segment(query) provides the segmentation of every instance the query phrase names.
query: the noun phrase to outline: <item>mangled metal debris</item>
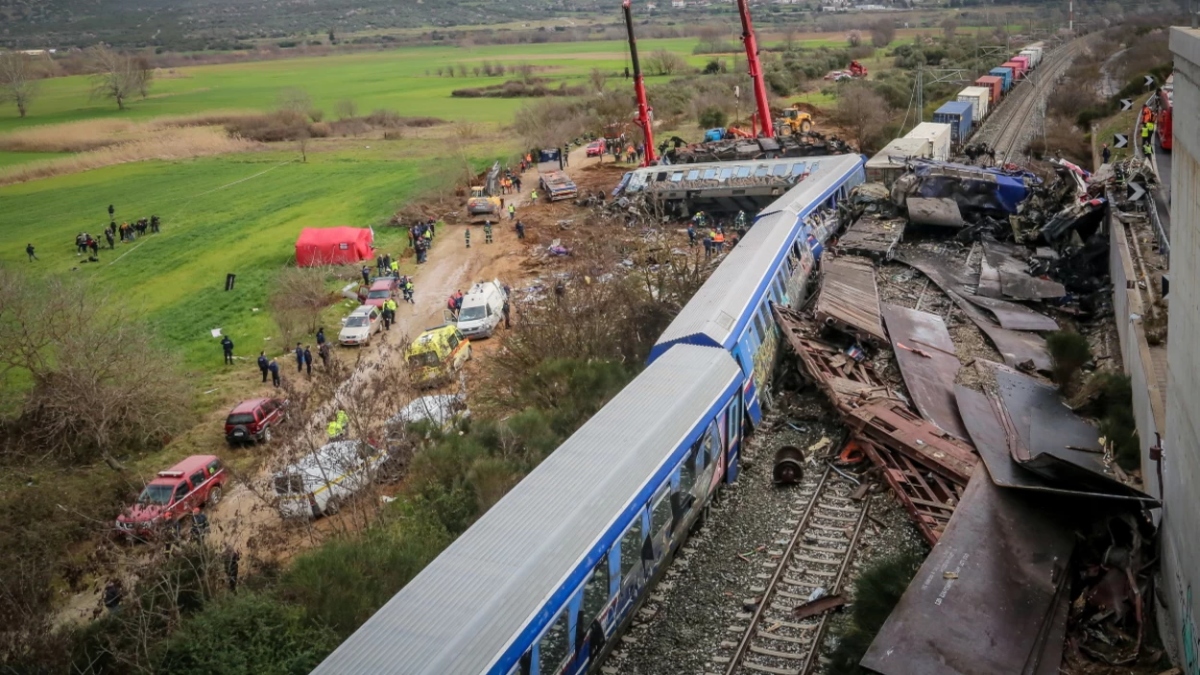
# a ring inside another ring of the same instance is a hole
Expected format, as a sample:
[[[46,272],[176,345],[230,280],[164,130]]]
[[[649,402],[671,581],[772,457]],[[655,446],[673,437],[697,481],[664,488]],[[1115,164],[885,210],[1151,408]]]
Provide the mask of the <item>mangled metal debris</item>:
[[[907,198],[907,205],[909,220],[913,225],[926,225],[943,227],[960,228],[966,225],[958,203],[954,199],[946,198],[923,198],[912,196]]]
[[[837,241],[836,248],[840,251],[866,256],[879,260],[890,260],[893,256],[896,245],[902,240],[907,222],[902,219],[886,219],[868,216],[859,218]]]
[[[816,319],[824,325],[847,333],[861,343],[876,346],[887,343],[887,339],[880,315],[878,292],[876,284],[874,265],[867,259],[847,257],[824,260],[820,284],[820,291],[814,311]]]
[[[918,416],[903,402],[882,400],[873,402],[852,412],[848,423],[857,440],[864,441],[899,452],[925,468],[961,485],[965,485],[979,461],[972,447]]]
[[[860,665],[885,675],[1006,675],[1057,672],[1066,628],[1060,614],[1069,583],[1068,567],[1076,541],[1071,511],[1047,496],[1033,497],[995,487],[982,466],[977,467],[948,527],[870,646]]]
[[[996,168],[984,168],[938,161],[914,159],[910,161],[910,171],[896,180],[891,192],[897,205],[907,208],[907,200],[912,197],[923,198],[946,198],[954,201],[964,216],[968,213],[1017,213],[1019,205],[1028,195],[1031,187],[1041,184],[1041,179],[1031,173],[1023,171],[1008,171]]]
[[[883,314],[899,368],[913,403],[924,417],[961,440],[968,440],[968,434],[959,415],[953,392],[956,376],[961,364],[955,352],[954,344],[941,316],[891,305],[884,305]]]
[[[993,241],[984,240],[983,245],[984,259],[989,270],[995,270],[999,283],[999,290],[1002,295],[1018,300],[1040,300],[1050,298],[1060,298],[1067,293],[1061,283],[1031,276],[1028,272],[1029,266],[1017,247]]]

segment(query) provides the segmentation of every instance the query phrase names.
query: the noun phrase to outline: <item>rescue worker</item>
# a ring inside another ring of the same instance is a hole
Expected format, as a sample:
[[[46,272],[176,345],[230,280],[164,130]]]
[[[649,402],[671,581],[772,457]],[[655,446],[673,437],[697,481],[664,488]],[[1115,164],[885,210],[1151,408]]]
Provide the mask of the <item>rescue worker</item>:
[[[265,355],[265,351],[260,351],[260,355],[257,359],[257,363],[262,375],[262,383],[266,383],[268,375],[269,361]]]
[[[35,246],[31,243],[27,243],[26,251],[29,261],[34,261],[38,259],[35,253]]]
[[[408,302],[415,305],[414,294],[414,284],[411,278],[406,278],[403,289],[403,297]]]
[[[689,241],[689,247],[694,247],[696,240],[696,229],[693,223],[689,223],[687,227],[687,233]]]
[[[513,180],[515,192],[519,194],[521,190],[521,178],[517,175]]]
[[[508,206],[508,212],[510,221],[515,219],[515,214],[516,208],[514,204],[510,203]]]
[[[469,224],[464,230],[465,244],[466,248],[470,248],[470,239],[471,233]],[[490,222],[487,226],[490,227]]]
[[[152,233],[160,233],[160,218],[156,215],[152,215],[150,219],[150,229]]]
[[[454,295],[450,295],[447,301],[447,308],[450,312],[453,317],[457,320],[457,315],[455,297]]]
[[[361,273],[363,280],[364,285],[370,285],[370,270],[369,266],[364,265],[361,270]]]
[[[303,356],[304,361],[307,374],[311,379],[312,372],[312,368],[313,356],[311,352],[310,348],[307,344],[304,349]]]
[[[399,263],[398,259],[390,261],[390,268],[391,276],[395,277],[399,277]]]
[[[383,315],[385,330],[390,331],[390,327],[395,320],[395,312],[397,308],[397,304],[393,298],[388,298],[383,305]]]
[[[331,441],[341,437],[346,433],[348,426],[348,417],[344,410],[339,409],[333,421],[331,421],[327,427],[327,433]]]
[[[111,203],[109,206],[108,204],[108,213],[110,217],[110,220],[112,220],[115,212],[114,207]]]
[[[519,240],[523,240],[525,237],[525,227],[523,223],[518,220],[515,226],[517,234]]]
[[[111,250],[115,248],[115,237],[112,229],[105,229],[105,237],[110,249]]]
[[[503,304],[502,308],[502,312],[505,324],[505,328],[508,329],[510,328],[510,302],[508,293],[506,293]]]
[[[1148,137],[1144,141],[1142,150],[1144,155],[1148,158],[1153,155],[1153,147],[1152,143]]]
[[[278,389],[281,385],[279,365],[275,359],[271,359],[268,365],[268,369],[271,374],[273,386]]]
[[[1102,163],[1107,165],[1110,161],[1111,157],[1111,152],[1109,148],[1107,143],[1104,143],[1102,149]]]
[[[385,268],[384,265],[383,257],[377,254],[376,259],[376,268],[378,276],[383,276]]]
[[[196,541],[202,539],[209,533],[209,524],[207,516],[201,511],[200,507],[194,507],[192,513],[192,519],[191,534]]]
[[[107,582],[104,589],[102,602],[105,608],[111,613],[115,613],[119,610],[120,604],[124,594],[123,592],[122,583],[119,579],[114,579]]]
[[[718,253],[724,250],[725,239],[723,231],[718,228],[712,236],[713,240],[713,250]]]
[[[484,231],[485,235],[485,243],[489,244],[493,243],[493,230],[490,221],[485,223]]]
[[[224,551],[224,566],[228,584],[229,592],[236,594],[239,571],[240,553],[236,551],[231,544],[226,544]]]
[[[535,202],[539,199],[538,198],[537,190],[535,189],[531,191],[531,202]]]
[[[221,341],[221,345],[223,349],[224,357],[224,363],[227,365],[233,365],[233,353],[234,345],[231,339],[226,334]]]

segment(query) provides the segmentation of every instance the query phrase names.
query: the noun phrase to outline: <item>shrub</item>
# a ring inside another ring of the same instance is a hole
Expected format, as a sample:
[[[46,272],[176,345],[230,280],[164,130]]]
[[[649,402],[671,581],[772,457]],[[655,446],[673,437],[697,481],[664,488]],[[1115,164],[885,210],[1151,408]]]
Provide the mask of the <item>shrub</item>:
[[[329,124],[322,122],[315,122],[308,127],[310,137],[317,138],[323,138],[328,137],[331,133],[331,128]]]
[[[1140,467],[1141,459],[1141,451],[1132,404],[1132,391],[1130,377],[1111,371],[1102,371],[1093,375],[1088,384],[1088,388],[1099,391],[1099,402],[1101,407],[1100,432],[1112,444],[1116,461],[1123,469],[1132,470]]]
[[[321,122],[324,118],[324,110],[314,108],[309,110],[307,114],[309,118],[312,122],[317,123]]]
[[[1046,338],[1047,349],[1052,359],[1052,371],[1051,378],[1058,386],[1061,392],[1068,395],[1072,391],[1083,366],[1091,360],[1092,356],[1090,344],[1084,336],[1072,330],[1060,330],[1048,334]]]
[[[311,671],[337,644],[337,638],[331,630],[306,623],[301,609],[255,593],[242,593],[211,605],[187,621],[159,647],[158,671],[179,675],[221,673],[236,675],[286,675]]]
[[[698,122],[701,127],[705,128],[724,127],[727,123],[727,114],[719,108],[710,106],[701,112],[698,118]]]
[[[858,665],[876,635],[900,599],[920,567],[923,556],[913,552],[906,552],[879,561],[864,571],[855,584],[853,603],[851,607],[851,619],[837,636],[837,646],[831,656],[830,672],[842,675],[865,674],[869,672]]]

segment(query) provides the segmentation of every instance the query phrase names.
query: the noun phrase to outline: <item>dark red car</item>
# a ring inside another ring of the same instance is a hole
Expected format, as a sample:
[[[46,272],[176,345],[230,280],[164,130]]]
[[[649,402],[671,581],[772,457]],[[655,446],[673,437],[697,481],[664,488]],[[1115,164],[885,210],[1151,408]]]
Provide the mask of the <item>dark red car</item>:
[[[227,441],[232,448],[239,444],[254,442],[269,442],[271,435],[271,427],[281,422],[286,414],[288,403],[287,399],[259,398],[242,401],[231,410],[225,422],[225,435]]]
[[[365,296],[360,301],[365,305],[370,305],[382,310],[384,302],[389,299],[393,299],[400,300],[400,291],[398,281],[395,277],[386,277],[376,279],[370,286]]]
[[[174,526],[183,518],[191,515],[193,509],[206,505],[214,505],[220,501],[228,475],[221,460],[214,455],[194,455],[159,473],[147,484],[135,503],[118,516],[115,527],[117,534],[134,538],[150,538],[166,527]]]
[[[607,145],[605,139],[601,138],[590,143],[586,146],[586,157],[602,157],[606,150]]]

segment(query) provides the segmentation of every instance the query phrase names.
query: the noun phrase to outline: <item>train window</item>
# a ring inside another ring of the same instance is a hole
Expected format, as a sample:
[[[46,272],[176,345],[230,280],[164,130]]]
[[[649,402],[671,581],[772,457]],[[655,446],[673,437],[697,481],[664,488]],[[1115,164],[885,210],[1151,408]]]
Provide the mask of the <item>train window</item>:
[[[749,176],[751,171],[750,167],[746,166],[739,166],[737,169],[736,176],[739,178],[745,178]]]
[[[550,629],[544,634],[539,642],[539,675],[555,675],[560,672],[569,655],[569,641],[568,618],[567,613],[563,612],[554,622]]]
[[[670,523],[672,514],[669,498],[670,492],[669,485],[664,485],[656,497],[651,515],[651,533],[656,535],[662,531],[664,527]]]
[[[684,175],[682,171],[674,172],[671,176],[670,180],[673,182],[677,182],[681,181]]]
[[[792,167],[792,176],[798,177],[802,175],[805,171],[805,162],[796,162]]]
[[[679,488],[680,492],[689,493],[692,489],[696,481],[697,472],[696,467],[696,448],[694,445],[689,451],[686,456],[680,467],[680,479]]]
[[[707,432],[708,436],[708,443],[712,449],[713,455],[713,459],[715,460],[724,447],[721,441],[719,429],[715,421],[711,422]]]
[[[740,407],[737,401],[733,401],[728,407],[726,413],[726,432],[727,444],[731,448],[738,436],[738,414]]]
[[[731,177],[733,172],[731,168],[723,168],[720,172],[720,180],[723,181],[727,180]]]
[[[768,175],[770,168],[768,165],[760,165],[755,172],[755,177],[764,177]]]
[[[581,626],[589,626],[600,614],[609,599],[609,586],[610,580],[608,556],[607,552],[599,561],[595,567],[591,578],[585,586],[582,604]]]
[[[640,562],[643,539],[641,513],[634,516],[633,524],[621,539],[621,577],[624,578]]]
[[[777,177],[779,176],[783,176],[787,174],[788,167],[787,163],[778,163],[773,167],[772,171],[772,175]]]
[[[765,328],[763,321],[763,316],[761,311],[755,315],[754,319],[755,327],[757,330],[761,340],[762,336],[765,336],[766,333]]]
[[[714,168],[709,168],[704,171],[703,178],[706,180],[710,180],[715,178],[718,174],[718,170]]]
[[[809,168],[809,172],[812,173],[818,171],[820,166],[820,162],[818,161],[812,163]]]
[[[760,311],[759,315],[762,326],[762,333],[764,342],[772,324],[772,318],[765,304]]]
[[[706,432],[701,441],[698,441],[698,445],[701,449],[703,468],[706,470],[715,454],[711,445],[712,441],[711,437]]]
[[[688,172],[687,176],[687,180],[692,181],[698,178],[700,174],[699,170],[694,169]]]

